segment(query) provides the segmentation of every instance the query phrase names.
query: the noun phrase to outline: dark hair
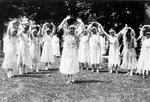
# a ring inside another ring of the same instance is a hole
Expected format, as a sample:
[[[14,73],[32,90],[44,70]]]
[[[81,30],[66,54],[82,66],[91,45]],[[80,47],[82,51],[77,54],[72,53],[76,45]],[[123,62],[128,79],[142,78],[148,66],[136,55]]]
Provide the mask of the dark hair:
[[[131,41],[131,31],[133,30],[129,29],[128,28],[126,35],[128,41]]]
[[[144,35],[148,32],[150,32],[150,27],[144,27],[145,31],[144,29]]]

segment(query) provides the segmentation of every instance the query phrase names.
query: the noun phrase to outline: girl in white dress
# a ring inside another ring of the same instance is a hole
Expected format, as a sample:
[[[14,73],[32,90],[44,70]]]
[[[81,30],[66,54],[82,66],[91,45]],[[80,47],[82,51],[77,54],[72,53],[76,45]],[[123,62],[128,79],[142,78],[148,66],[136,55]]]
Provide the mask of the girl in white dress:
[[[97,73],[99,73],[99,65],[102,64],[102,52],[100,38],[98,30],[96,27],[92,27],[90,31],[91,32],[91,36],[89,42],[89,63],[92,67],[92,71],[93,73],[94,69],[97,69]]]
[[[18,52],[17,63],[20,68],[19,69],[19,74],[23,74],[27,72],[27,68],[32,65],[31,57],[29,51],[29,33],[30,35],[29,29],[30,23],[29,23],[27,18],[23,18],[23,22],[22,20],[20,27],[19,31],[20,30],[18,34],[19,38],[18,48]]]
[[[31,30],[30,39],[30,50],[29,48],[32,62],[32,69],[33,67],[37,70],[35,71],[38,72],[38,65],[40,62],[40,38],[39,40],[40,26],[38,25],[33,25]]]
[[[88,30],[85,29],[85,30],[81,36],[80,35],[80,40],[78,54],[79,63],[81,64],[82,70],[84,68],[88,69],[88,62],[89,48],[89,34]]]
[[[53,45],[54,54],[56,57],[60,57],[60,46],[59,42],[60,42],[57,34],[55,34],[52,39],[52,47]]]
[[[16,47],[17,43],[17,34],[19,23],[16,21],[11,21],[9,24],[8,28],[7,29],[7,34],[5,38],[5,49],[4,53],[5,51],[4,59],[2,64],[2,68],[6,69],[7,71],[7,77],[9,78],[13,76],[17,70],[16,71],[17,67],[17,45]]]
[[[79,71],[79,66],[78,55],[77,46],[78,48],[77,40],[78,42],[77,38],[78,39],[76,35],[76,27],[73,25],[72,25],[68,28],[64,28],[66,27],[65,23],[66,24],[68,19],[70,19],[70,16],[67,16],[63,21],[61,24],[63,26],[61,26],[63,29],[65,33],[63,34],[65,34],[64,37],[64,42],[62,56],[60,66],[60,72],[64,74],[67,74],[68,75],[68,79],[67,83],[69,83],[74,82],[73,75],[74,74],[78,73]]]
[[[118,37],[122,34],[121,31],[117,34],[116,34],[115,30],[111,29],[109,31],[110,35],[105,32],[102,27],[101,25],[101,29],[104,34],[105,34],[109,41],[110,46],[109,47],[109,56],[108,61],[109,73],[112,73],[114,67],[116,73],[118,73],[118,70],[117,70],[120,64],[120,57],[119,44]]]
[[[54,52],[52,44],[52,38],[55,31],[55,25],[53,23],[49,24],[47,23],[43,25],[43,41],[42,41],[44,44],[42,52],[41,61],[42,62],[44,62],[46,66],[46,70],[48,70],[48,68],[51,68],[51,65],[54,61]]]
[[[127,75],[132,76],[133,74],[133,69],[136,69],[137,68],[137,64],[136,53],[135,49],[137,46],[136,40],[135,37],[135,33],[133,29],[129,27],[126,27],[124,32],[123,35],[123,41],[124,47],[122,52],[123,56],[123,60],[122,65],[121,65],[123,69],[126,69],[130,71],[125,75]]]
[[[8,36],[7,33],[4,33],[3,38],[3,53],[5,54],[6,42]]]
[[[136,73],[142,74],[143,76],[143,78],[145,78],[145,74],[148,75],[148,73],[150,70],[149,66],[150,68],[150,25],[144,25],[141,30],[140,33],[140,35],[137,40],[142,39],[141,43],[142,43],[140,55],[138,61],[137,69]]]

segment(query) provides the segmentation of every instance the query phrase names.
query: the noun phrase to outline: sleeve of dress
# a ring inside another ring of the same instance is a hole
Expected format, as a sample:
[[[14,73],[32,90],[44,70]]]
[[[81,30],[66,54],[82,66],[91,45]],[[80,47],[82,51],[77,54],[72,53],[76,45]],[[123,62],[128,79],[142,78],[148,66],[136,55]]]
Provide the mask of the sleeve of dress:
[[[61,29],[66,29],[63,27],[66,27],[68,23],[67,22],[68,19],[70,19],[70,16],[67,16],[60,24],[58,27],[58,31]]]
[[[110,37],[110,35],[104,30],[102,26],[99,26],[103,34],[109,39]]]
[[[81,24],[78,25],[76,30],[77,34],[78,35],[82,34],[82,33],[84,30],[84,24],[81,19],[78,19],[78,22]]]

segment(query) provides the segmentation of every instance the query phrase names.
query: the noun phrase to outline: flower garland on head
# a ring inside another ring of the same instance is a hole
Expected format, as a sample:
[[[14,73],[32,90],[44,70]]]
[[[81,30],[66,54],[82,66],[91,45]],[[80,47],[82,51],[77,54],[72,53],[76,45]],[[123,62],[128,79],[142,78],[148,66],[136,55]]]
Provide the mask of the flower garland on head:
[[[21,34],[23,31],[23,29],[27,29],[25,30],[30,31],[31,27],[31,25],[29,19],[24,16],[25,17],[20,17],[20,21],[19,32],[18,30],[19,33],[17,34]]]
[[[143,40],[145,40],[145,37],[144,36],[145,36],[145,32],[144,31],[145,31],[145,27],[150,29],[150,25],[144,25],[144,26],[142,26],[142,28],[140,29],[140,34],[137,40],[141,39],[142,40],[140,45],[142,45]],[[141,39],[142,38],[142,39]]]
[[[56,25],[55,27],[54,23],[50,22],[52,23],[45,23],[42,27],[42,35],[44,35],[46,31],[53,29],[52,30],[51,35],[55,35],[54,34],[56,30]]]
[[[18,30],[20,23],[17,19],[11,19],[13,20],[9,22],[7,29],[7,33],[6,34],[10,36],[11,36],[11,29],[14,28],[18,33]]]
[[[46,30],[46,26],[50,24],[48,23],[44,23],[42,27],[42,35],[45,35],[45,32],[44,31]]]
[[[102,25],[100,23],[96,22],[91,22],[91,24],[89,24],[87,28],[90,32],[90,34],[92,29],[96,29],[96,31],[98,34],[102,34]]]

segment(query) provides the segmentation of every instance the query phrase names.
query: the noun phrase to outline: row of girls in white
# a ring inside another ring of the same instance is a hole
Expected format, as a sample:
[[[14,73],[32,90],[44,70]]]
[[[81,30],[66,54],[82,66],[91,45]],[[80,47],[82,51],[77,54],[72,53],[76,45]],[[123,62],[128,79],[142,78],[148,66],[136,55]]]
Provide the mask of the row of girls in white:
[[[4,46],[3,51],[5,55],[4,56],[3,65],[2,63],[2,68],[6,69],[8,78],[12,77],[15,74],[22,74],[27,72],[30,66],[31,69],[30,70],[36,69],[34,70],[38,71],[38,65],[42,62],[46,64],[46,70],[51,67],[51,63],[55,62],[54,61],[54,55],[56,56],[60,56],[59,42],[59,38],[55,34],[55,27],[53,23],[49,24],[49,23],[44,24],[41,31],[39,24],[37,25],[31,22],[26,18],[22,18],[22,20],[20,21],[16,20],[10,21],[10,22],[7,29],[7,33],[5,37],[4,38]],[[40,50],[41,45],[43,45],[42,48],[42,53]],[[54,49],[56,53],[54,53]]]
[[[109,52],[108,63],[109,71],[111,74],[114,68],[117,74],[118,70],[118,67],[129,70],[129,72],[125,75],[129,75],[132,76],[133,74],[133,70],[136,69],[136,73],[142,74],[143,76],[145,75],[145,71],[148,73],[147,71],[150,70],[149,65],[150,58],[149,53],[150,39],[149,41],[150,35],[150,31],[144,33],[145,27],[147,27],[147,29],[150,29],[150,26],[147,25],[143,26],[140,32],[140,36],[138,39],[142,37],[142,46],[140,56],[137,62],[137,55],[135,49],[137,46],[137,39],[135,38],[135,34],[134,30],[130,27],[124,27],[117,35],[115,31],[116,30],[110,29],[109,31],[110,35],[105,32],[102,26],[98,22],[94,22],[89,25],[86,27],[82,21],[81,19],[77,19],[77,25],[76,23],[72,25],[68,26],[67,20],[71,18],[70,16],[67,16],[62,22],[59,26],[58,29],[63,29],[64,31],[64,40],[62,56],[60,67],[60,72],[68,75],[69,80],[68,78],[67,84],[68,83],[74,82],[73,74],[79,72],[79,64],[80,62],[83,66],[87,66],[87,63],[92,66],[92,71],[96,68],[98,73],[99,71],[99,66],[101,66],[103,59],[102,55],[105,50],[104,43],[102,45],[103,39],[102,35],[103,36],[107,37],[107,38],[109,42]],[[120,36],[123,36],[123,50],[120,54],[119,47],[119,40],[118,42]],[[121,59],[120,55],[123,55],[123,60],[121,64]],[[96,25],[98,26],[93,26]]]

